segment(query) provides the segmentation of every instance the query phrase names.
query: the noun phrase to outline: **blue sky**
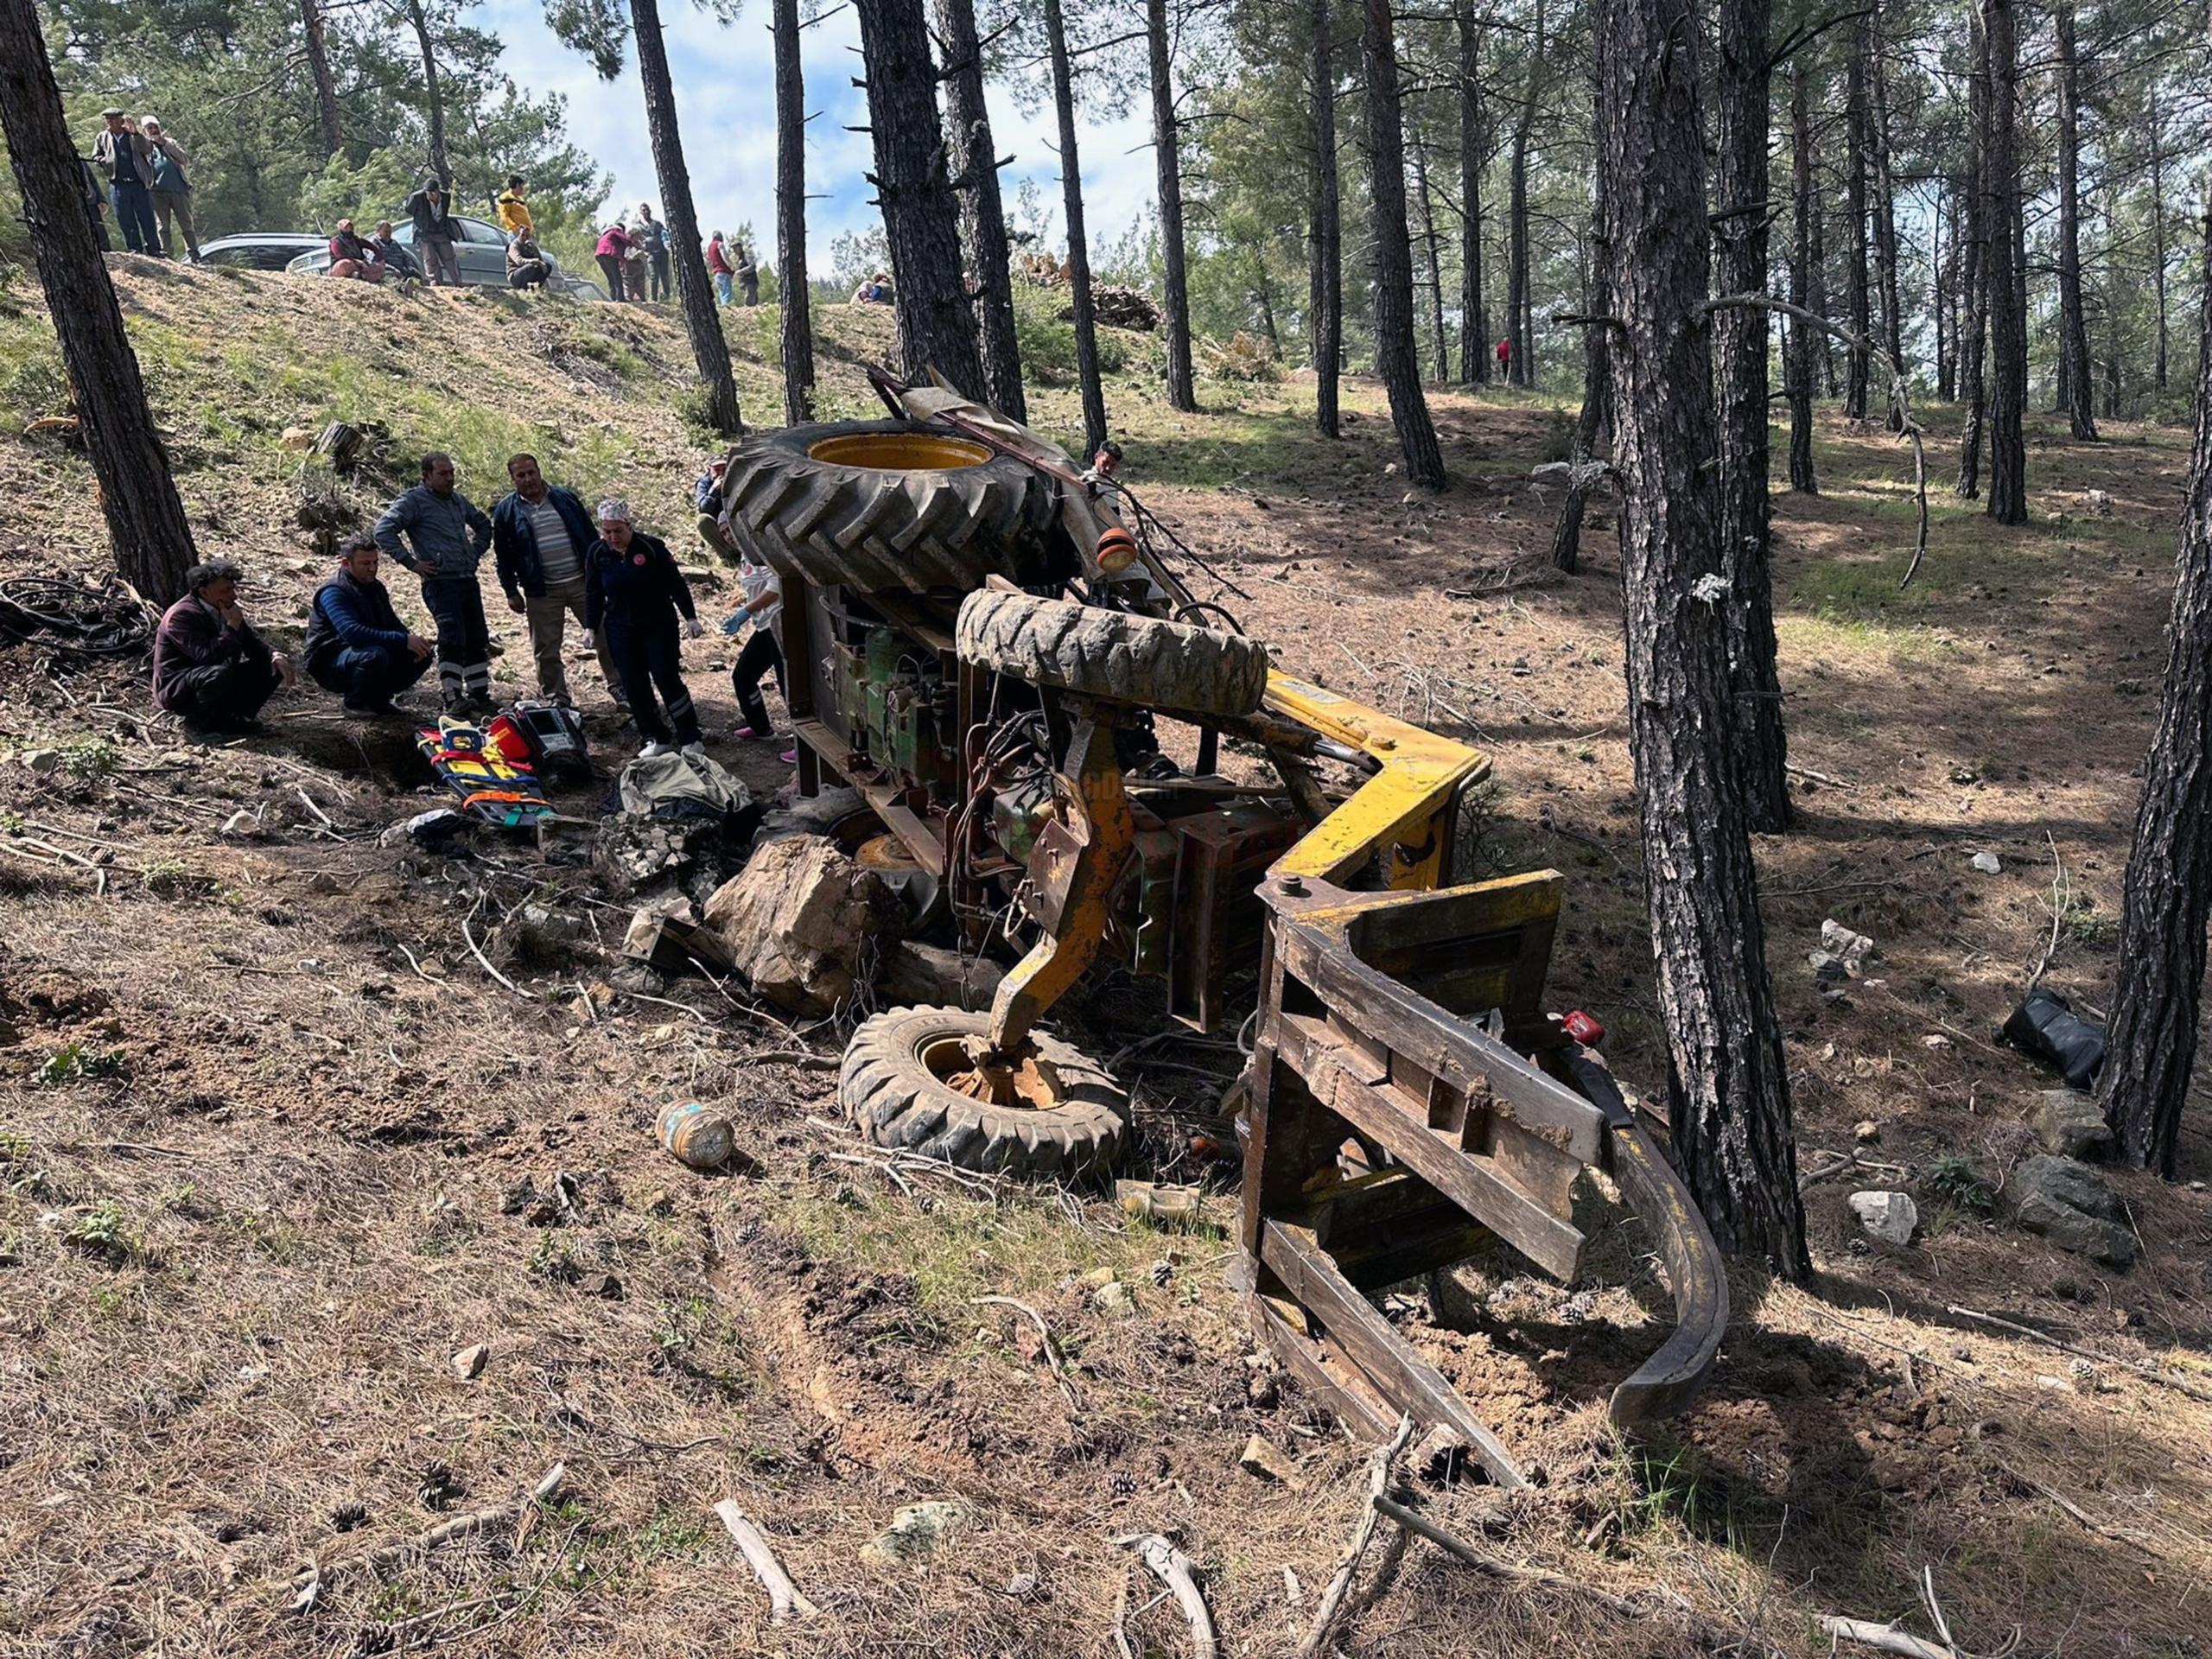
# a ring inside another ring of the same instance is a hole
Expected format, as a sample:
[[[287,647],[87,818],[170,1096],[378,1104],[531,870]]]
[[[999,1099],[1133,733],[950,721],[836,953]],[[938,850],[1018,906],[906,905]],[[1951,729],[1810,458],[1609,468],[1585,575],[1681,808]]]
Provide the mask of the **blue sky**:
[[[663,0],[663,14],[686,158],[702,235],[750,221],[772,260],[775,148],[772,72],[766,0],[755,0],[726,29],[685,0]],[[608,212],[661,200],[646,137],[643,100],[632,57],[619,81],[603,84],[585,60],[563,48],[544,26],[540,0],[486,0],[472,16],[505,41],[505,71],[533,93],[556,90],[567,96],[569,137],[614,176]],[[869,137],[846,128],[866,124],[865,93],[849,83],[861,73],[856,16],[849,5],[801,35],[810,112],[807,169],[808,203],[810,270],[826,276],[832,239],[878,221],[863,175],[873,167]],[[1088,224],[1095,245],[1121,235],[1148,207],[1154,194],[1151,152],[1129,153],[1148,137],[1148,121],[1135,110],[1123,117],[1083,122],[1078,135]],[[1007,88],[988,91],[999,155],[1016,157],[1000,175],[1010,204],[1022,179],[1033,178],[1052,209],[1049,235],[1059,238],[1059,168],[1049,105],[1025,117]]]

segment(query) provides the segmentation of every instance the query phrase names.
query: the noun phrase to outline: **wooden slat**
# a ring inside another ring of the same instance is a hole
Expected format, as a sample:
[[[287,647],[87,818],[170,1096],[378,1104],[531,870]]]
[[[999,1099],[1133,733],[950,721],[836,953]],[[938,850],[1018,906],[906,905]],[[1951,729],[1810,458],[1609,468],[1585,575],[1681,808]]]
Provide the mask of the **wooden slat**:
[[[1313,988],[1324,1006],[1339,1013],[1357,1008],[1360,1023],[1385,1044],[1461,1090],[1485,1078],[1497,1098],[1510,1103],[1518,1121],[1533,1130],[1563,1132],[1563,1148],[1585,1163],[1597,1164],[1604,1158],[1605,1118],[1590,1103],[1535,1070],[1505,1046],[1417,994],[1353,960],[1346,945],[1303,924],[1292,922],[1278,929],[1285,969]]]
[[[1387,1149],[1405,1166],[1562,1282],[1578,1277],[1585,1238],[1580,1231],[1543,1207],[1484,1157],[1460,1150],[1430,1130],[1416,1109],[1394,1094],[1361,1084],[1336,1064],[1336,1051],[1311,1017],[1285,1014],[1278,1022],[1279,1058],[1303,1077],[1319,1102]]]
[[[1369,1381],[1331,1347],[1295,1327],[1267,1298],[1255,1294],[1249,1299],[1255,1330],[1304,1389],[1340,1420],[1352,1433],[1374,1444],[1386,1440],[1396,1427],[1397,1415]]]
[[[1263,1265],[1281,1280],[1292,1296],[1319,1321],[1326,1335],[1383,1396],[1410,1411],[1421,1428],[1446,1426],[1459,1436],[1497,1484],[1512,1488],[1528,1484],[1509,1452],[1469,1410],[1447,1380],[1412,1351],[1386,1319],[1344,1276],[1306,1230],[1268,1221],[1262,1230],[1261,1255]]]

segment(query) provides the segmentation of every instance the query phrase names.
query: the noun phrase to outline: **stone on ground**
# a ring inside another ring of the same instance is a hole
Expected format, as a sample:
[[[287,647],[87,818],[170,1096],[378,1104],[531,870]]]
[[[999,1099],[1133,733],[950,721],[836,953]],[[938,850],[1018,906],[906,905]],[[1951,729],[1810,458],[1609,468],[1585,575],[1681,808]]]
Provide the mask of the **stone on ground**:
[[[2005,1191],[2018,1224],[2063,1248],[2120,1269],[2131,1266],[2138,1252],[2134,1237],[2124,1224],[2124,1208],[2098,1172],[2075,1160],[2041,1154],[2024,1160],[2014,1172]]]
[[[718,888],[705,904],[704,924],[721,938],[734,964],[757,993],[788,1012],[811,1017],[827,1016],[850,1001],[876,965],[880,944],[893,935],[897,902],[880,881],[824,836],[795,836],[759,847],[741,874]]]
[[[1006,969],[988,958],[967,956],[961,951],[913,940],[902,940],[886,951],[882,985],[886,1001],[899,1006],[945,1006],[980,1012],[989,1008]]]
[[[886,1530],[861,1548],[861,1557],[880,1566],[923,1566],[944,1542],[966,1527],[973,1513],[968,1504],[956,1500],[932,1500],[899,1509]]]
[[[2046,1151],[2069,1159],[2097,1158],[2107,1154],[2113,1143],[2110,1128],[2093,1096],[2069,1088],[2043,1090],[2029,1113],[2029,1122]]]
[[[1901,1247],[1910,1244],[1918,1223],[1917,1207],[1909,1195],[1895,1192],[1866,1191],[1851,1194],[1848,1204],[1866,1235],[1887,1244]]]

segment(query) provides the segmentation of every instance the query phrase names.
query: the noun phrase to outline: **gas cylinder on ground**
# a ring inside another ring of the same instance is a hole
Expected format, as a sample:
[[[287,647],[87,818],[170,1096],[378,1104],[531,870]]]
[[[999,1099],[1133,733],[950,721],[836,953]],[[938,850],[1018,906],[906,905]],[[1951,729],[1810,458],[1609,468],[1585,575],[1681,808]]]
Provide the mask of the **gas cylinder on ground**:
[[[728,1162],[735,1151],[734,1131],[728,1117],[710,1106],[693,1100],[670,1103],[658,1116],[657,1135],[664,1147],[692,1169],[717,1170]]]

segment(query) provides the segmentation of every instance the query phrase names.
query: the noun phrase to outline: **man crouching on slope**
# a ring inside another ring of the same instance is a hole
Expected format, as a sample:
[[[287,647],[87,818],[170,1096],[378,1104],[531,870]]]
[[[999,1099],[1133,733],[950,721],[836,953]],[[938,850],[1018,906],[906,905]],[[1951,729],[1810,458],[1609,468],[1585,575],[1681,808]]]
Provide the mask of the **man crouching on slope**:
[[[258,712],[276,689],[292,683],[295,671],[289,658],[273,652],[245,616],[237,599],[241,568],[226,560],[195,564],[186,575],[187,593],[162,615],[154,645],[152,691],[154,704],[200,729],[224,734],[257,730]]]
[[[372,537],[359,532],[340,543],[339,569],[315,594],[302,652],[308,671],[323,689],[340,694],[349,713],[388,715],[402,714],[391,699],[419,679],[427,668],[433,649],[430,640],[409,630],[398,617],[387,589],[378,578],[379,551]]]

